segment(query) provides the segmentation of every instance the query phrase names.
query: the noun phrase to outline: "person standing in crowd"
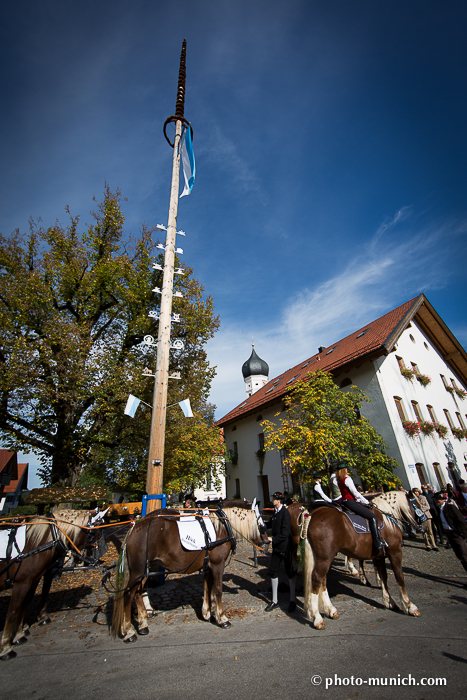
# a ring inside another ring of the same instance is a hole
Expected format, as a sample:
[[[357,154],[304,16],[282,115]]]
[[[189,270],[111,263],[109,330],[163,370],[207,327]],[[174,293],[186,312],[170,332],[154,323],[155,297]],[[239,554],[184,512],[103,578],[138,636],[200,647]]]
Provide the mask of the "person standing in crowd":
[[[462,504],[463,506],[463,510],[461,507],[461,510],[465,518],[467,515],[467,486],[464,480],[460,479],[458,483],[459,483],[459,500]]]
[[[317,506],[331,504],[333,500],[327,496],[324,491],[322,487],[322,477],[316,477],[315,482],[312,493],[315,505]]]
[[[465,570],[467,571],[467,525],[459,510],[455,504],[448,502],[447,496],[441,492],[437,492],[434,496],[435,501],[440,509],[440,513],[441,519],[446,536],[456,556],[460,561]]]
[[[426,518],[425,522],[422,523],[422,527],[425,546],[428,551],[432,549],[437,552],[439,551],[434,539],[432,528],[432,517],[428,501],[418,488],[413,488],[412,492],[414,500],[418,508],[422,511]]]
[[[343,463],[337,468],[336,473],[337,481],[342,497],[342,504],[355,513],[368,520],[370,530],[375,548],[379,550],[383,549],[387,544],[381,537],[378,528],[378,524],[375,514],[367,507],[371,504],[365,497],[358,492],[352,479],[348,474],[346,465]]]
[[[269,573],[271,579],[272,595],[272,601],[266,606],[265,611],[270,612],[278,607],[278,586],[279,582],[278,575],[281,563],[284,562],[286,573],[289,580],[290,600],[288,608],[289,613],[294,612],[296,608],[295,591],[295,573],[292,567],[292,549],[291,518],[289,512],[283,503],[284,497],[281,492],[275,492],[271,498],[274,508],[274,514],[272,520],[272,537],[268,537],[272,544],[272,552]]]
[[[434,490],[430,483],[422,486],[422,492],[428,502],[430,508],[430,512],[432,516],[432,529],[435,541],[440,546],[442,546],[444,542],[444,532],[441,521],[439,508],[437,506],[434,500]]]

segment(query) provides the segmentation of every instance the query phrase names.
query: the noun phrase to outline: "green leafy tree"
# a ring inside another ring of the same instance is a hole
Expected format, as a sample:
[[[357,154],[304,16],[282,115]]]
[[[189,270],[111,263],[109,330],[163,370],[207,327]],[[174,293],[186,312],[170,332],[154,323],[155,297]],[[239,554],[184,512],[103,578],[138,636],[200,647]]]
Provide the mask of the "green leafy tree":
[[[78,231],[79,219],[70,215],[67,227],[57,223],[47,230],[32,222],[27,236],[16,231],[10,238],[0,237],[0,424],[3,443],[12,449],[33,451],[42,458],[44,482],[66,486],[87,485],[112,480],[116,483],[127,467],[134,474],[146,468],[149,431],[145,412],[141,409],[134,420],[122,414],[129,392],[152,404],[153,378],[142,376],[143,369],[155,367],[155,349],[143,341],[147,333],[157,337],[157,321],[149,316],[149,310],[158,310],[159,296],[152,291],[155,286],[162,287],[162,272],[154,268],[155,261],[163,265],[150,229],[143,227],[136,239],[124,234],[120,192],[113,193],[107,186],[103,200],[92,213],[93,221],[81,235]],[[195,414],[194,424],[205,427],[197,432],[191,455],[196,454],[200,472],[210,470],[205,458],[218,433],[207,406],[207,396],[215,371],[208,363],[204,345],[218,327],[211,298],[203,296],[203,287],[193,278],[191,269],[184,266],[184,276],[176,275],[176,288],[182,292],[183,299],[174,298],[174,312],[181,314],[181,323],[174,324],[173,337],[182,340],[183,348],[171,352],[171,369],[181,372],[181,381],[170,383],[169,404],[189,397]],[[193,428],[175,418],[168,421],[168,431],[175,429],[182,436]],[[175,442],[168,434],[168,463],[173,465],[172,473],[182,461],[170,456]]]
[[[329,473],[332,465],[343,461],[371,487],[381,484],[394,488],[401,481],[392,473],[399,464],[385,453],[386,447],[381,437],[361,414],[361,406],[370,400],[364,392],[353,386],[349,391],[343,392],[337,387],[330,373],[318,370],[309,374],[291,387],[285,400],[286,406],[285,415],[278,412],[279,422],[264,421],[262,425],[264,429],[266,449],[285,450],[285,462],[303,483],[310,482],[317,474]]]

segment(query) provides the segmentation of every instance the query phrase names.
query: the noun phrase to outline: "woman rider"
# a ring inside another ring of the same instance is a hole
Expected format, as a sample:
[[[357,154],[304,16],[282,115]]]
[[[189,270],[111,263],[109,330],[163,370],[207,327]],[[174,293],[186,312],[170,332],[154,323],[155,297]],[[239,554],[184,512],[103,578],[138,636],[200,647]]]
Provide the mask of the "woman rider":
[[[378,528],[377,520],[375,514],[367,507],[371,504],[363,495],[358,492],[352,479],[348,474],[346,464],[340,464],[336,470],[337,481],[342,497],[342,504],[355,513],[367,519],[375,548],[379,550],[388,545],[381,537]]]

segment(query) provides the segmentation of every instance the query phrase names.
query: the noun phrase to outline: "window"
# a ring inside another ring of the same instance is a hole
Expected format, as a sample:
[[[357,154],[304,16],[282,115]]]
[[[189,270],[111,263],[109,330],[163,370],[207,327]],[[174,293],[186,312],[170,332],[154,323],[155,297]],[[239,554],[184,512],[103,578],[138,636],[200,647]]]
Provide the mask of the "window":
[[[294,380],[298,378],[299,375],[295,375],[295,376],[291,378],[291,379],[287,381],[286,385],[287,385],[291,384]]]
[[[415,416],[418,422],[422,422],[423,419],[421,414],[418,402],[414,401],[411,401],[412,405]]]
[[[406,418],[402,403],[402,399],[398,397],[394,397],[395,402],[398,413],[400,418],[402,422],[406,422]]]
[[[421,463],[416,463],[415,467],[416,467],[417,472],[420,482],[421,485],[425,485],[427,482],[427,480],[424,469],[424,465]]]
[[[366,329],[359,334],[356,338],[359,338],[366,334],[370,329],[371,328],[368,328]]]
[[[417,364],[413,362],[411,362],[412,369],[413,369],[416,374],[419,374],[419,370]]]
[[[240,499],[241,497],[240,480],[241,479],[237,478],[235,480],[235,493],[234,498]]]
[[[436,423],[437,421],[435,413],[433,408],[431,405],[427,405],[427,407],[428,413],[432,422]]]
[[[326,351],[326,355],[328,355],[332,353],[338,346],[339,345],[336,345],[327,352]]]
[[[451,430],[453,429],[454,425],[452,421],[452,419],[450,415],[449,410],[443,408],[445,416]]]
[[[350,378],[346,378],[341,382],[340,387],[341,388],[345,388],[343,387],[351,386],[352,385],[352,381]]]
[[[257,422],[262,421],[263,419],[262,415],[261,414],[257,416],[256,421]]]
[[[398,363],[400,370],[406,369],[405,368],[405,364],[403,359],[401,358],[403,357],[396,356],[396,359]]]
[[[440,469],[440,467],[439,463],[433,463],[433,469],[435,473],[438,483],[439,489],[444,489],[445,487],[444,481],[443,481]]]
[[[416,342],[412,334],[409,335],[411,341],[414,343]]]
[[[237,426],[235,424],[232,429],[232,433],[233,432],[237,430]]]
[[[425,341],[424,343],[425,349],[428,350],[429,350],[429,347],[427,343]]]
[[[464,430],[465,430],[465,426],[463,422],[461,414],[458,412],[456,412],[456,416],[457,416],[460,427]]]
[[[311,362],[311,360],[307,361],[302,367],[302,369],[303,369],[308,366]]]
[[[446,378],[445,379],[444,375],[440,374],[441,379],[446,389],[448,386],[448,384]]]
[[[233,444],[233,452],[238,458],[238,443],[235,441]]]
[[[258,438],[259,450],[265,451],[264,450],[264,433],[260,433],[259,435],[258,433]]]

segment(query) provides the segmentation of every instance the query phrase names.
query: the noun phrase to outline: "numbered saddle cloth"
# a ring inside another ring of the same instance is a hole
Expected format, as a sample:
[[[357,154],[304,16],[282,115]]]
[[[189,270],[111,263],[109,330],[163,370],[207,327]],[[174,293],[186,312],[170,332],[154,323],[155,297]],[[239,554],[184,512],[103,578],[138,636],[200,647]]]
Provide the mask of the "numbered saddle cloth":
[[[199,550],[206,547],[206,540],[205,535],[200,523],[200,517],[191,516],[182,516],[177,523],[179,531],[181,545],[188,550]],[[213,524],[208,516],[202,518],[211,541],[212,542],[216,542],[216,536]]]
[[[12,529],[0,530],[0,559],[11,559],[21,554],[25,546],[26,534],[26,524]]]

